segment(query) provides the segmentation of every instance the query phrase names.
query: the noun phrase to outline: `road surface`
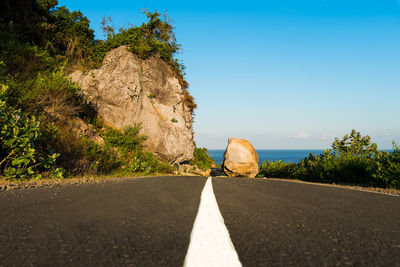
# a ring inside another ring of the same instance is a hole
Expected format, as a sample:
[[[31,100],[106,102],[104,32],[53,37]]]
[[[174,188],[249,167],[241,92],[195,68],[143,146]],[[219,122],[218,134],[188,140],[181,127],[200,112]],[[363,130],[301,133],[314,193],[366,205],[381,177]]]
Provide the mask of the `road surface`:
[[[189,255],[188,248],[195,247],[195,224],[202,232],[197,233],[197,239],[206,238],[216,223],[206,217],[202,226],[199,206],[205,201],[206,177],[158,177],[125,179],[116,182],[23,189],[0,192],[0,266],[182,266]],[[229,241],[242,266],[400,266],[400,197],[327,186],[263,179],[248,179],[212,178],[211,192],[216,200]],[[221,259],[226,255],[221,246]],[[208,256],[200,255],[205,263]],[[206,212],[211,208],[203,207]],[[218,234],[212,234],[215,240]],[[208,254],[213,251],[205,249]]]

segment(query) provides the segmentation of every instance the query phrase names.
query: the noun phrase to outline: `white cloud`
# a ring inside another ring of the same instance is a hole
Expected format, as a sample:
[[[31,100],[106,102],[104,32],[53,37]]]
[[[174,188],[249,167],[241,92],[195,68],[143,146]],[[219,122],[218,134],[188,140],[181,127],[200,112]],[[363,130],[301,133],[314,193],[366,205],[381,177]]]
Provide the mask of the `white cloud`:
[[[302,132],[298,133],[295,137],[295,138],[302,139],[307,139],[311,136],[307,133],[305,132]]]

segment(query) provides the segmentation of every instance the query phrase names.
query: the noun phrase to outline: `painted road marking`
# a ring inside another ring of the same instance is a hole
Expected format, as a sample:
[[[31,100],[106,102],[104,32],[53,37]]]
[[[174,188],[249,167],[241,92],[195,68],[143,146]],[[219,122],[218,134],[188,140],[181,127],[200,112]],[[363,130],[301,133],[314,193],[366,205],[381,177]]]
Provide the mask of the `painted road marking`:
[[[204,187],[202,192],[198,211],[191,234],[190,241],[184,264],[185,267],[195,267],[200,266],[215,267],[231,267],[242,266],[230,237],[217,203],[213,190],[211,177],[209,177]]]

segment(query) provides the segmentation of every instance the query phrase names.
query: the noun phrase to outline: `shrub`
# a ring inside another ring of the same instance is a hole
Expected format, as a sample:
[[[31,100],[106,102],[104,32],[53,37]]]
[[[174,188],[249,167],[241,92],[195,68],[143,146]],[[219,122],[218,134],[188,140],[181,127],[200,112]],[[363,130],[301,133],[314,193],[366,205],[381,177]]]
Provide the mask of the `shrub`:
[[[62,121],[50,122],[43,116],[41,125],[42,137],[41,139],[42,145],[48,149],[52,149],[60,154],[57,164],[66,170],[69,175],[99,174],[101,173],[106,174],[122,166],[118,159],[116,151],[95,142],[85,137],[78,137],[74,131],[72,125]]]
[[[398,146],[393,141],[393,151],[389,152],[385,151],[380,151],[376,156],[376,164],[372,176],[375,183],[383,187],[387,187],[400,188],[400,150]]]
[[[371,186],[400,188],[400,150],[397,145],[393,142],[393,151],[389,152],[385,151],[379,151],[376,144],[371,142],[370,136],[363,136],[358,132],[352,129],[351,133],[346,135],[340,140],[337,137],[332,144],[332,149],[325,150],[322,154],[318,155],[311,154],[307,157],[303,159],[297,164],[292,164],[280,162],[263,162],[260,167],[260,172],[258,176],[289,178],[297,178],[309,181],[354,184]]]
[[[283,177],[286,178],[291,178],[293,175],[294,170],[296,165],[292,163],[292,164],[282,162],[281,160],[274,162],[270,161],[266,161],[262,162],[259,168],[259,175],[258,173],[257,177],[281,178]]]
[[[126,29],[122,29],[116,34],[114,34],[114,30],[103,18],[103,28],[107,37],[106,42],[99,42],[94,48],[94,54],[91,59],[94,64],[99,65],[107,52],[114,48],[124,45],[128,46],[130,51],[142,59],[146,59],[157,54],[166,62],[174,68],[179,75],[182,75],[185,67],[173,56],[180,51],[180,46],[177,42],[174,34],[173,27],[169,22],[170,21],[167,16],[160,18],[161,14],[157,11],[153,12],[143,11],[149,21],[139,26]],[[111,23],[110,17],[108,18],[110,25]]]
[[[16,76],[20,81],[30,77],[40,71],[51,71],[56,69],[59,65],[63,65],[61,59],[51,56],[50,51],[37,45],[33,45],[27,42],[21,41],[15,33],[5,32],[0,32],[0,60],[4,61],[6,66],[5,69],[6,73]]]
[[[145,136],[140,134],[140,130],[141,126],[138,124],[127,127],[122,131],[115,129],[109,129],[106,131],[104,136],[106,147],[117,150],[119,154],[118,160],[120,161],[121,166],[124,166],[128,172],[142,172],[147,174],[154,173],[168,173],[172,172],[172,167],[170,164],[162,163],[149,152],[144,152],[143,150],[142,143],[148,138]]]
[[[0,166],[2,174],[9,179],[41,178],[40,172],[49,171],[54,175],[58,176],[62,176],[62,171],[54,167],[57,158],[59,154],[41,152],[38,148],[39,139],[41,134],[39,124],[35,117],[27,117],[19,110],[15,110],[6,104],[6,99],[5,92],[6,86],[0,83]]]
[[[307,158],[301,160],[296,169],[294,175],[301,179],[310,181],[342,183],[351,183],[368,185],[370,182],[370,173],[369,169],[373,161],[367,158],[360,158],[342,153],[343,154],[332,154],[331,150],[327,150],[323,154],[315,156],[311,155]]]
[[[210,169],[214,161],[209,155],[206,148],[198,148],[196,147],[193,154],[194,158],[188,162],[191,165],[196,165],[200,168],[199,169],[204,171]]]
[[[77,115],[80,107],[84,102],[83,98],[80,94],[80,90],[70,79],[66,77],[62,71],[57,71],[46,74],[39,72],[35,77],[21,82],[14,79],[9,79],[10,89],[8,92],[8,101],[15,106],[17,106],[27,111],[39,114],[45,111],[53,115],[62,115],[68,117],[68,116]]]
[[[124,157],[128,156],[128,153],[138,150],[142,150],[142,144],[148,137],[139,134],[141,127],[139,123],[135,125],[126,127],[123,131],[116,129],[111,128],[107,130],[104,134],[104,138],[105,140],[106,146],[113,148],[117,148],[121,152]]]
[[[332,144],[332,149],[327,150],[322,154],[317,156],[311,155],[300,162],[296,171],[296,175],[300,178],[315,181],[342,183],[351,183],[369,185],[373,185],[371,177],[371,173],[374,163],[374,157],[377,152],[377,146],[375,143],[371,143],[371,138],[368,136],[363,136],[358,132],[352,130],[350,134],[346,134],[340,141],[337,137]]]
[[[133,159],[131,159],[128,165],[127,170],[134,173],[135,172],[141,172],[146,174],[157,173],[171,173],[173,170],[173,166],[169,164],[160,162],[160,161],[155,158],[151,153],[147,152],[137,152]]]

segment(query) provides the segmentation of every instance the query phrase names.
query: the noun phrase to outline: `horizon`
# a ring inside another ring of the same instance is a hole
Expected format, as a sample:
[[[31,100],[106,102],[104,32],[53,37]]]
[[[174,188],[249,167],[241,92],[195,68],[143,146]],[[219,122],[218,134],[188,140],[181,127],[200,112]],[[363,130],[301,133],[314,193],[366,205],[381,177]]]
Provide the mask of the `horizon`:
[[[181,1],[114,1],[112,6],[104,0],[94,2],[70,0],[58,2],[72,10],[80,10],[90,21],[97,38],[103,38],[100,26],[101,18],[111,16],[116,29],[132,24],[139,25],[146,20],[140,9],[158,10],[163,13],[168,9],[168,15],[175,22],[177,42],[182,44],[183,53],[178,56],[186,67],[186,79],[190,85],[189,90],[198,104],[194,124],[195,140],[198,145],[210,149],[223,149],[231,136],[247,139],[256,147],[267,149],[328,149],[335,137],[341,138],[353,129],[370,136],[380,149],[392,149],[392,141],[400,142],[400,125],[397,118],[400,108],[397,102],[400,97],[398,77],[400,56],[400,2],[396,0],[377,1],[311,0],[298,2],[294,0],[276,1],[248,1],[244,3],[237,1],[204,1],[197,3]]]

